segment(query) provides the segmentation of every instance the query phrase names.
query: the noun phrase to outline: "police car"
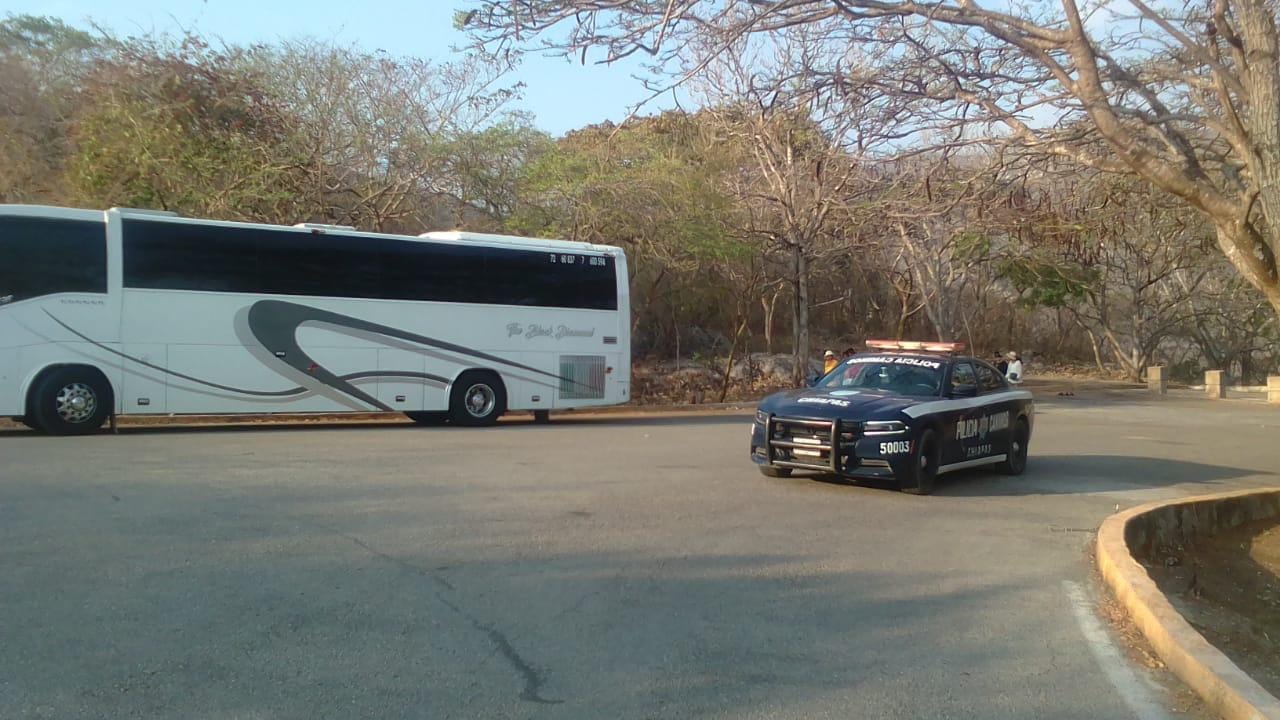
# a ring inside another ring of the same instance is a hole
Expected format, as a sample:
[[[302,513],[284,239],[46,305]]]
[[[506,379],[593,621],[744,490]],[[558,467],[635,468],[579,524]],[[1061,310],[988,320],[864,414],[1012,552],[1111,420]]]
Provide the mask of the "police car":
[[[868,340],[869,351],[846,359],[808,388],[772,394],[759,403],[751,434],[751,458],[765,476],[788,477],[795,469],[851,477],[894,477],[903,491],[918,494],[931,493],[938,473],[992,464],[1008,475],[1024,473],[1034,418],[1034,403],[1031,393],[1010,386],[1000,372],[982,360],[961,355],[963,344]]]

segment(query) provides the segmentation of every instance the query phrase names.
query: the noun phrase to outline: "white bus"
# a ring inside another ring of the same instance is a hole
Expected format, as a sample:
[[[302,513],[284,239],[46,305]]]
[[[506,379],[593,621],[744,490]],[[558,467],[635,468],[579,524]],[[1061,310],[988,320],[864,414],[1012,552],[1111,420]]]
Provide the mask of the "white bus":
[[[0,204],[0,412],[53,435],[95,432],[111,414],[181,414],[401,412],[418,421],[488,426],[507,410],[530,410],[542,421],[550,410],[621,403],[629,401],[630,331],[626,257],[619,247],[460,232],[429,233],[416,237],[358,232],[348,227],[315,225],[280,226],[188,219],[162,212],[120,209],[101,211]]]

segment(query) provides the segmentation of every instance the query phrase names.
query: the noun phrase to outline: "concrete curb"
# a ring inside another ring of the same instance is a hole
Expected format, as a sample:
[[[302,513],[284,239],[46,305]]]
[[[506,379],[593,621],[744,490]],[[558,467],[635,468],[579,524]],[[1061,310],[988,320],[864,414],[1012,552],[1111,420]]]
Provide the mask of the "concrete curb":
[[[1227,720],[1280,720],[1280,701],[1249,676],[1191,626],[1159,589],[1143,567],[1133,557],[1127,538],[1130,523],[1141,516],[1175,506],[1190,506],[1258,495],[1280,495],[1280,488],[1216,494],[1147,504],[1109,516],[1101,525],[1097,538],[1097,562],[1103,578],[1164,662],[1205,701],[1210,708]]]

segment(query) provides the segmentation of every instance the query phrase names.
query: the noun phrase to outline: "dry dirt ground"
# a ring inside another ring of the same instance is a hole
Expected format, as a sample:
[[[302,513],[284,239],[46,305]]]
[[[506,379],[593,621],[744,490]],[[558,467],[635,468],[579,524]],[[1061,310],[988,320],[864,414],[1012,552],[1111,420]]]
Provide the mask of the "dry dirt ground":
[[[1148,570],[1184,616],[1211,642],[1272,693],[1280,696],[1280,522],[1264,521],[1245,525],[1229,532],[1206,538],[1196,547],[1153,560]]]

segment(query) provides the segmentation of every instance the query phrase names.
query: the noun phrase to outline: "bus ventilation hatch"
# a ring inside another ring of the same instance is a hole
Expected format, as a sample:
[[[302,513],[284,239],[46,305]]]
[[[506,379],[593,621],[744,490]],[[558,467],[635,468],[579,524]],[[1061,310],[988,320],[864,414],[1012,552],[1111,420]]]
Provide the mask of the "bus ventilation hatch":
[[[559,358],[560,374],[560,398],[565,399],[603,399],[606,373],[606,356],[576,355],[566,355]]]

